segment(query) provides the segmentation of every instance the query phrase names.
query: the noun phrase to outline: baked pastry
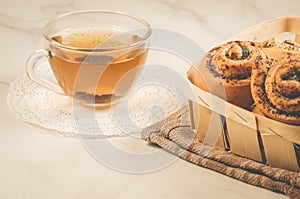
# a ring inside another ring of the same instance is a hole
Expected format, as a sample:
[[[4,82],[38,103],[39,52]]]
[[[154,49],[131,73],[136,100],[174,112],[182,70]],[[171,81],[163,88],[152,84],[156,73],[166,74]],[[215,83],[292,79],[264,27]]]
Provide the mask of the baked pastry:
[[[218,46],[210,50],[204,57],[196,68],[191,67],[187,74],[190,81],[200,88],[217,96],[231,103],[246,109],[249,109],[253,102],[250,89],[251,69],[259,59],[264,59],[265,55],[260,49],[257,43],[246,41],[232,41]]]
[[[262,51],[265,53],[268,58],[274,59],[278,61],[285,58],[288,54],[299,54],[300,52],[300,45],[294,41],[286,40],[282,42],[277,42],[273,40],[268,40],[264,42],[262,42],[261,47]]]
[[[286,123],[291,124],[300,125],[300,54],[287,54],[287,56],[278,61],[263,60],[259,60],[255,66],[252,71],[251,84],[251,90],[253,98],[255,103],[255,107],[259,109],[264,115],[275,120]]]

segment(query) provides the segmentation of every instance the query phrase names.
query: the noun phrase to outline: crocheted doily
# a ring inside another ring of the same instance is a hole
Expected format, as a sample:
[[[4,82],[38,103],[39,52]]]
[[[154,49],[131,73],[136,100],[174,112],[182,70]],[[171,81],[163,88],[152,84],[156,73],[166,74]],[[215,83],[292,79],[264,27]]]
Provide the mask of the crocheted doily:
[[[65,136],[105,137],[116,136],[123,136],[129,133],[137,133],[142,129],[166,117],[180,108],[187,103],[183,93],[184,82],[176,72],[166,67],[146,65],[143,70],[135,85],[124,99],[118,104],[109,109],[102,110],[74,103],[71,97],[60,95],[39,85],[32,81],[25,75],[18,78],[13,82],[10,85],[7,101],[10,108],[16,115],[19,120]],[[46,63],[39,66],[39,72],[45,76],[53,79],[53,75]]]

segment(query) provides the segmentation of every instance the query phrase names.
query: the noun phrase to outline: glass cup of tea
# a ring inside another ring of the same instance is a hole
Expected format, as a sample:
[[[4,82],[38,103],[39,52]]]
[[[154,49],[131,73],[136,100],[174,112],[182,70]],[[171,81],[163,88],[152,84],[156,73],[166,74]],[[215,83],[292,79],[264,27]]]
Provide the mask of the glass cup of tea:
[[[100,106],[109,106],[121,100],[128,92],[132,87],[139,76],[141,72],[147,56],[151,27],[145,20],[126,13],[111,11],[79,11],[65,14],[57,17],[48,22],[42,30],[45,45],[45,49],[38,50],[29,57],[26,68],[27,76],[35,82],[55,92],[73,97],[77,101],[83,102],[85,104]],[[37,69],[41,62],[48,62],[57,82],[54,82],[42,76]]]

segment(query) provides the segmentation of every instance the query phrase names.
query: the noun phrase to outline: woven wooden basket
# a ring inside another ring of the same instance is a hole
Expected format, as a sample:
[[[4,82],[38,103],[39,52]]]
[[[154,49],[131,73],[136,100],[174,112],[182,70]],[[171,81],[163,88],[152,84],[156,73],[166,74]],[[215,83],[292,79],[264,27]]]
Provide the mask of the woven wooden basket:
[[[197,132],[197,139],[201,141],[232,152],[239,155],[267,164],[271,166],[296,171],[300,171],[300,126],[290,125],[279,122],[253,113],[231,104],[200,89],[188,81],[193,91],[193,97],[190,96],[190,105],[192,126]],[[287,38],[300,43],[300,18],[296,17],[282,17],[259,24],[244,31],[232,37],[228,40],[264,41],[270,39],[279,40]]]

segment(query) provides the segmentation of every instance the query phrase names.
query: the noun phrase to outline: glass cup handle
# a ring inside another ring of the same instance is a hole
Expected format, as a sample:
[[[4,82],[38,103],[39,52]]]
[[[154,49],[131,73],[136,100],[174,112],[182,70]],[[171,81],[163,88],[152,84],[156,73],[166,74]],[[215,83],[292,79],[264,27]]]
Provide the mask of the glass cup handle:
[[[30,79],[40,85],[55,92],[59,94],[65,95],[61,88],[58,84],[54,83],[51,81],[44,78],[39,75],[36,69],[38,64],[42,59],[49,58],[49,52],[43,49],[42,49],[35,51],[28,59],[26,65],[26,73],[29,79]]]

